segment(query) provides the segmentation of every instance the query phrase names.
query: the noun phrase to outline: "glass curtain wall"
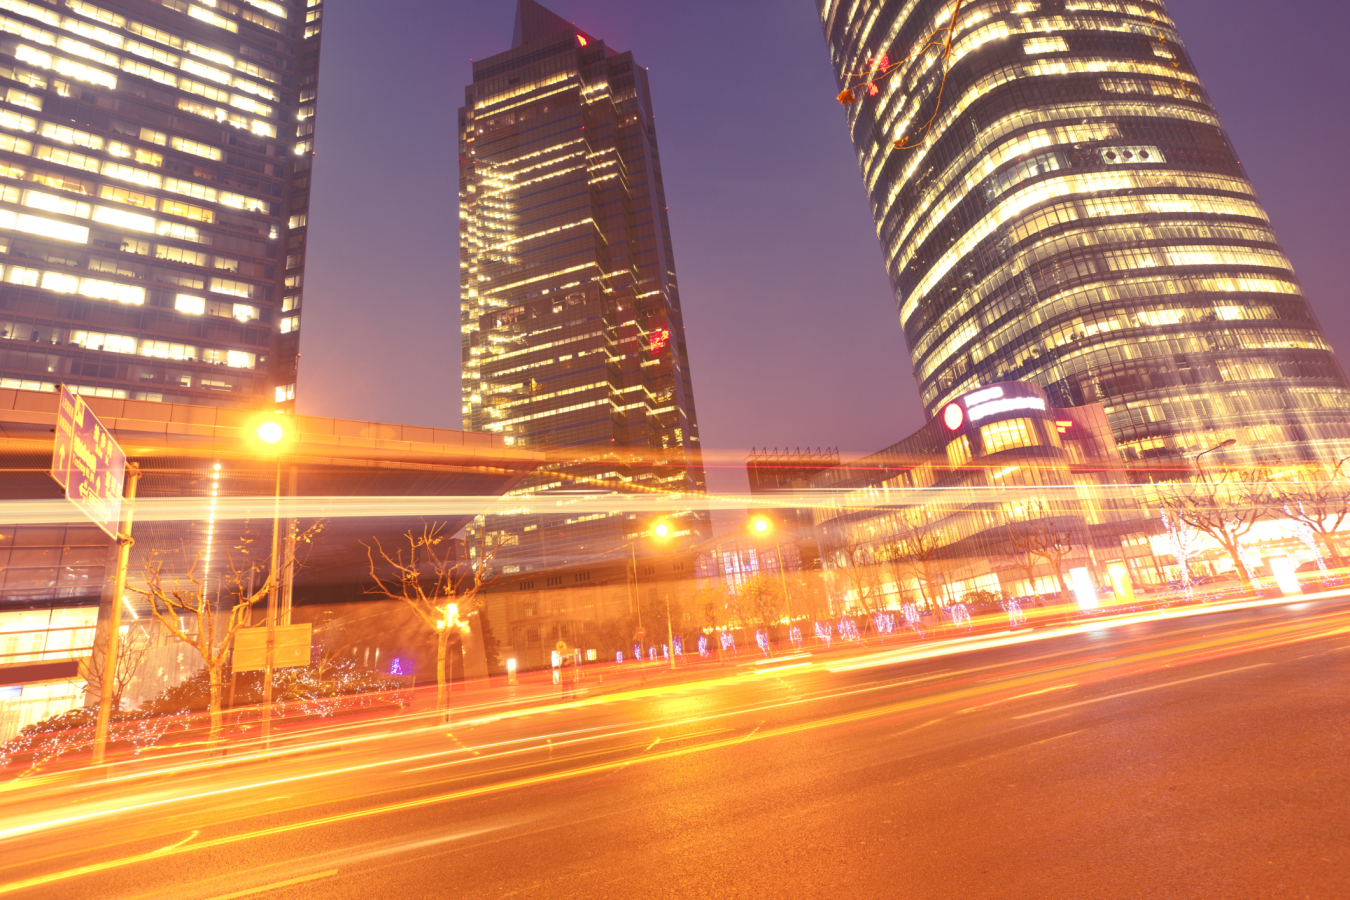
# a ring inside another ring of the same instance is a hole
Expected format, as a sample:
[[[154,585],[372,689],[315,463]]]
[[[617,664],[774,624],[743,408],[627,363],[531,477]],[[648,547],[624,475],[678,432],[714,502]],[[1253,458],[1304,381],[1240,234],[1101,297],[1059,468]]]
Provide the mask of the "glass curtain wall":
[[[1231,437],[1239,443],[1230,451],[1284,459],[1346,455],[1350,395],[1342,372],[1162,3],[1137,0],[975,0],[960,5],[945,82],[936,50],[891,69],[951,22],[955,5],[945,0],[816,0],[834,70],[842,89],[884,69],[891,73],[846,108],[848,120],[924,405],[931,416],[954,397],[992,381],[1030,380],[1044,387],[1057,407],[1101,402],[1125,459],[1174,462]],[[920,130],[932,116],[932,129],[910,150],[893,143]]]
[[[510,446],[557,450],[557,463],[522,485],[521,492],[643,490],[702,492],[703,484],[694,403],[647,75],[629,53],[618,53],[531,1],[521,0],[514,49],[476,63],[460,116],[462,413],[465,429],[500,434]],[[618,549],[641,532],[642,524],[616,513],[581,516],[508,516],[486,522],[484,540],[509,572],[574,561]],[[706,532],[704,516],[689,516],[689,538]]]
[[[64,382],[85,395],[223,406],[275,403],[289,409],[294,399],[322,9],[322,0],[220,0],[206,5],[170,0],[160,2],[0,1],[0,254],[0,387],[49,391]]]

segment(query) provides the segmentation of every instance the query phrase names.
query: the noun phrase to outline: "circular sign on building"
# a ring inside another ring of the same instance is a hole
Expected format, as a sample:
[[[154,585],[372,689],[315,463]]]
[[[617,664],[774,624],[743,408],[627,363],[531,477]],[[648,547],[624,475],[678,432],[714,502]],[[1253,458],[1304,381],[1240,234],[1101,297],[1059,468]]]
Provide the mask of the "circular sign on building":
[[[943,422],[950,431],[956,431],[962,426],[964,419],[964,414],[962,408],[956,403],[951,403],[944,409],[943,416]]]

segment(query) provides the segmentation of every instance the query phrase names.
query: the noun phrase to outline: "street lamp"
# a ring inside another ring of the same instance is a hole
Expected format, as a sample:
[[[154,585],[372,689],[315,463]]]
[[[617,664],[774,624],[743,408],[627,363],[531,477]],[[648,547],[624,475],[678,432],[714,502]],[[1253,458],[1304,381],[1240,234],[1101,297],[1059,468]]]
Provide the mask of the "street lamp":
[[[790,602],[786,584],[781,547],[781,542],[771,520],[764,516],[754,516],[750,522],[751,530],[757,534],[764,535],[772,531],[774,536],[776,555],[780,577],[780,585],[783,592],[786,615],[790,629],[792,626],[792,618],[790,608]]]
[[[266,417],[256,424],[255,434],[263,452],[275,454],[276,466],[273,525],[270,557],[266,647],[263,683],[264,692],[261,729],[264,741],[270,743],[271,717],[273,697],[273,674],[275,655],[279,579],[278,575],[280,499],[281,491],[281,456],[288,430],[276,417]]]
[[[650,536],[657,540],[663,541],[673,536],[674,532],[669,522],[664,520],[659,520],[651,526],[648,531],[639,532],[630,543],[630,550],[633,568],[633,579],[639,630],[645,634],[641,624],[641,599],[635,548],[638,541],[644,536]],[[666,596],[669,660],[671,668],[675,668],[676,664],[673,640],[673,627],[668,592]]]

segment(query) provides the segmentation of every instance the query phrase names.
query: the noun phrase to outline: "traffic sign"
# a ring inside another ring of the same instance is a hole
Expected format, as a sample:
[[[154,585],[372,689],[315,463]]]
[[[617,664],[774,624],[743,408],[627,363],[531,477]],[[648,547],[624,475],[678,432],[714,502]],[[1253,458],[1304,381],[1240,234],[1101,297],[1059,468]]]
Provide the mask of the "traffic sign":
[[[311,661],[312,623],[275,626],[273,668],[308,666]],[[236,633],[231,667],[235,672],[265,670],[266,664],[267,626],[260,626],[240,630]]]
[[[83,397],[75,394],[63,385],[60,393],[56,434],[51,475],[64,490],[67,498],[110,536],[116,539],[119,527],[127,456],[113,438],[111,433],[88,407]]]

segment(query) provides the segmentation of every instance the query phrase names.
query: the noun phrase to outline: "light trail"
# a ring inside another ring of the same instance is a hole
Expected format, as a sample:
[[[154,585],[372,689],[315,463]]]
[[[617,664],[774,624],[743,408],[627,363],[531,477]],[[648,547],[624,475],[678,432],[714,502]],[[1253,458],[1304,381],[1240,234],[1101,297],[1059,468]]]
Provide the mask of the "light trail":
[[[695,507],[712,511],[736,511],[784,508],[850,510],[902,510],[919,504],[942,503],[958,504],[1040,499],[1074,502],[1080,500],[1077,486],[1025,485],[852,491],[817,490],[762,494],[697,494],[621,493],[605,491],[561,491],[502,497],[475,495],[357,497],[336,495],[281,498],[281,515],[287,518],[324,519],[502,515],[565,515],[603,512],[624,513],[680,513]],[[58,524],[83,521],[64,500],[12,500],[0,505],[0,525]],[[137,499],[137,521],[154,522],[200,520],[202,497],[146,497]],[[274,495],[251,497],[227,497],[217,500],[216,522],[272,518]],[[1094,496],[1103,500],[1122,500],[1147,496],[1141,486],[1127,484],[1094,486]]]
[[[389,804],[181,846],[173,846],[112,861],[1,885],[0,894],[154,858],[160,859],[243,840],[421,806],[612,771],[617,766],[653,761],[852,722],[936,707],[957,707],[991,691],[989,682],[975,682],[971,676],[978,671],[1027,663],[1023,660],[931,674],[911,679],[894,679],[843,689],[825,689],[811,696],[765,703],[745,704],[713,714],[634,724],[628,731],[652,731],[781,709],[838,698],[909,688],[908,695],[881,705],[801,723],[765,729],[763,720],[748,734],[668,750],[634,759],[600,761],[553,772],[539,773],[395,804]],[[1284,621],[1276,625],[1248,621],[1226,626],[1222,633],[1187,641],[1184,646],[1159,647],[1157,640],[1121,636],[1125,643],[1143,639],[1148,643],[1128,658],[1096,658],[1066,668],[1098,675],[1095,683],[1148,674],[1181,665],[1205,662],[1239,653],[1309,641],[1350,633],[1344,612],[1337,611],[1309,620]],[[160,797],[151,802],[128,804],[67,817],[53,827],[87,824],[95,818],[163,808],[165,804],[212,798],[227,791],[235,793],[308,779],[343,776],[430,757],[458,754],[467,757],[461,762],[472,762],[465,750],[452,749],[331,768],[280,778],[272,778],[174,797]],[[522,719],[547,711],[552,712],[674,694],[691,689],[751,683],[742,676],[751,672],[740,672],[700,682],[671,684],[548,706],[497,712],[458,724],[460,728],[498,723],[514,718]],[[1000,689],[1026,690],[1051,679],[1066,678],[1074,682],[1062,688],[1084,687],[1078,674],[1057,664],[1043,665],[1018,677],[1022,683],[1000,683]],[[536,742],[552,737],[594,731],[593,737],[581,737],[569,742],[579,744],[621,737],[612,729],[624,727],[613,725],[493,742],[497,745],[535,741],[536,747],[516,750],[543,750]],[[1015,717],[1020,718],[1042,715],[1104,699],[1231,673],[1242,669],[1228,670],[1119,693]],[[717,729],[686,735],[660,736],[645,748],[648,752],[661,740],[689,740],[728,730]],[[50,830],[45,827],[2,831],[0,835],[12,837]],[[583,756],[624,752],[635,747],[588,750]],[[1006,699],[1010,701],[1057,689],[1053,684],[1045,691],[1035,690]],[[502,770],[472,773],[470,777],[501,776]],[[496,756],[517,755],[515,751],[481,757],[489,762]],[[982,649],[972,642],[962,642],[966,650]],[[1082,650],[1042,655],[1042,660]],[[309,763],[317,768],[327,764],[315,759]],[[932,688],[942,689],[936,694],[919,694]],[[327,794],[320,802],[329,803],[335,798]],[[494,744],[479,744],[476,749],[487,749]],[[949,684],[932,684],[942,678]],[[927,682],[926,688],[912,687]],[[402,786],[382,791],[407,789]],[[575,756],[563,762],[577,762]],[[347,795],[346,802],[358,799]]]

